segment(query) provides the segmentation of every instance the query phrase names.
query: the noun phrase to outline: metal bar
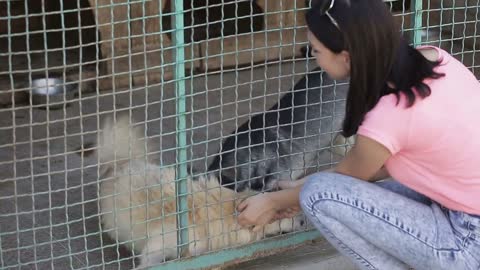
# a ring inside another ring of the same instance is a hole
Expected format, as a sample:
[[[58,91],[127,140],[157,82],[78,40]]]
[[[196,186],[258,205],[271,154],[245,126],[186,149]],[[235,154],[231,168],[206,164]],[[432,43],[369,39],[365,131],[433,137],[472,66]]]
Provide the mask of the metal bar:
[[[414,22],[413,21],[414,27],[414,41],[413,39],[414,46],[417,46],[421,44],[422,38],[422,17],[423,1],[421,0],[411,0],[414,2],[412,6],[414,7],[414,14],[413,18]]]
[[[233,248],[194,257],[178,261],[168,262],[160,266],[152,268],[154,270],[179,270],[202,269],[202,268],[218,266],[228,262],[245,260],[253,257],[257,254],[261,254],[264,252],[271,252],[301,244],[307,241],[310,241],[321,237],[317,230],[290,234],[286,236],[269,239],[257,242],[237,248]]]
[[[177,148],[176,155],[177,165],[176,184],[177,206],[177,225],[178,231],[177,244],[178,254],[182,254],[182,251],[188,246],[188,203],[187,198],[188,194],[187,177],[187,157],[186,118],[186,99],[185,74],[184,31],[183,0],[175,0],[174,5],[174,14],[175,36],[174,40],[175,48],[175,78],[176,100],[176,111],[177,121],[176,125],[177,139]]]

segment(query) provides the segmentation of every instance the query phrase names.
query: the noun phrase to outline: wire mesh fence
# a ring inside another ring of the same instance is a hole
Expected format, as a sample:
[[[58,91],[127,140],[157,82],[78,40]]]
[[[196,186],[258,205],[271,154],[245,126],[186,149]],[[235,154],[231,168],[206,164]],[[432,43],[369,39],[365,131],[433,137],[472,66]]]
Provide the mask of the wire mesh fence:
[[[0,2],[0,176],[0,269],[129,269],[138,265],[143,259],[165,269],[169,267],[207,267],[227,261],[243,260],[254,252],[283,247],[315,237],[301,216],[274,224],[256,236],[235,225],[235,204],[253,193],[274,188],[276,179],[299,178],[304,173],[328,168],[340,159],[346,142],[336,140],[348,85],[344,82],[329,80],[316,66],[307,49],[306,29],[303,15],[310,1],[264,0],[251,1],[229,0],[182,1],[152,0],[45,0],[39,1],[12,0]],[[436,45],[450,52],[464,63],[478,76],[477,35],[478,1],[386,1],[411,43]],[[252,250],[242,249],[248,243]],[[198,260],[184,260],[193,256]]]

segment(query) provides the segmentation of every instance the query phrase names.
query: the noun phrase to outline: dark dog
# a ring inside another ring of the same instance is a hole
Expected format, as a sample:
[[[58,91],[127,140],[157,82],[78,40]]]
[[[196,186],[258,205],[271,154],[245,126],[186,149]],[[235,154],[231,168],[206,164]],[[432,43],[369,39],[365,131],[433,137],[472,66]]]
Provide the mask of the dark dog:
[[[260,191],[260,190],[275,189],[277,180],[288,179],[296,180],[306,173],[308,169],[317,170],[332,163],[332,155],[331,148],[333,139],[341,127],[342,115],[344,111],[344,102],[348,86],[344,84],[338,85],[323,72],[317,68],[302,78],[291,91],[282,97],[280,101],[266,112],[255,115],[248,121],[241,126],[224,141],[219,155],[215,157],[207,170],[217,173],[222,185],[240,192],[247,188]]]

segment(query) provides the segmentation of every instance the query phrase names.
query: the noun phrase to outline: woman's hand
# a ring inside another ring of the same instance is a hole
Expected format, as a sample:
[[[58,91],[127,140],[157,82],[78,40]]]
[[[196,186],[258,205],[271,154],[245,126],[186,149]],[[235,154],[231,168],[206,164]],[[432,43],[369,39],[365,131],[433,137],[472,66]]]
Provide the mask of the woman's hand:
[[[254,226],[253,231],[256,232],[260,231],[262,227],[274,221],[276,217],[278,209],[276,208],[275,201],[270,197],[268,193],[263,194],[259,194],[248,198],[238,205],[237,210],[241,212],[237,220],[239,225],[243,227]]]
[[[259,231],[262,227],[279,219],[286,218],[290,218],[296,216],[300,210],[299,197],[300,191],[305,179],[293,182],[289,181],[280,181],[279,186],[282,190],[274,192],[265,193],[250,197],[238,205],[237,210],[242,213],[238,216],[237,221],[242,227],[254,226],[253,231],[255,232]]]
[[[275,214],[274,220],[277,220],[287,218],[292,218],[296,216],[301,212],[301,208],[299,207],[293,207],[283,210],[277,211],[276,216]]]

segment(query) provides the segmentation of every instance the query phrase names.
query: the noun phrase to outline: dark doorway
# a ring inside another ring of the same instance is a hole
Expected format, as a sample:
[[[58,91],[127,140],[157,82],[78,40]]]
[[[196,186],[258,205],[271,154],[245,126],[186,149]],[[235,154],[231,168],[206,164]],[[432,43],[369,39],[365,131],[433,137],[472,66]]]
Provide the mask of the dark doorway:
[[[255,1],[223,0],[184,0],[184,10],[185,42],[189,43],[193,41],[199,41],[223,36],[236,35],[244,33],[248,33],[262,30],[264,26],[264,21],[263,11]],[[172,30],[171,12],[173,11],[172,1],[167,1],[165,8],[163,12],[167,15],[162,18],[163,27],[163,31]],[[170,31],[168,36],[172,38]]]

